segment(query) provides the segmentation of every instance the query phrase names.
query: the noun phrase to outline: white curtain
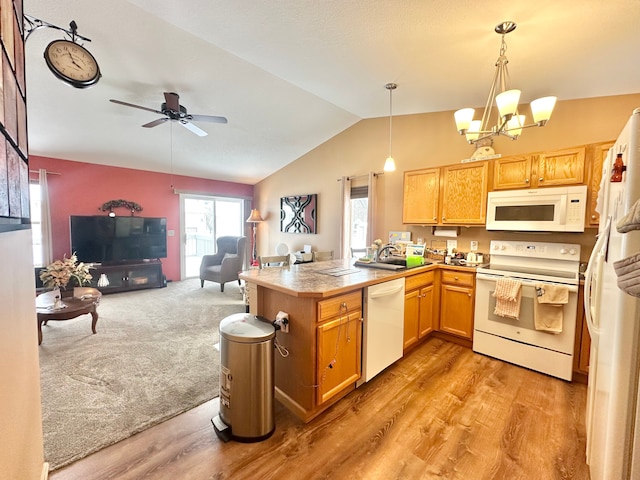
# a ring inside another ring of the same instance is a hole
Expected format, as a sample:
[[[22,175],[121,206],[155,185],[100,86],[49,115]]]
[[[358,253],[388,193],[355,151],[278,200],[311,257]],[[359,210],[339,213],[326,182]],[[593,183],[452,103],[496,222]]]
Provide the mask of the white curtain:
[[[366,245],[371,245],[375,239],[374,237],[375,233],[375,224],[377,208],[377,174],[373,172],[369,172],[368,177],[368,197],[367,228]],[[386,239],[383,239],[383,243],[386,243]]]
[[[40,202],[41,206],[41,222],[42,244],[43,265],[47,265],[53,261],[52,243],[51,222],[50,205],[48,188],[47,173],[46,169],[39,169]]]
[[[341,184],[341,194],[342,216],[341,230],[340,234],[341,242],[341,258],[351,258],[350,246],[351,224],[350,212],[351,190],[351,178],[344,176],[340,178]]]

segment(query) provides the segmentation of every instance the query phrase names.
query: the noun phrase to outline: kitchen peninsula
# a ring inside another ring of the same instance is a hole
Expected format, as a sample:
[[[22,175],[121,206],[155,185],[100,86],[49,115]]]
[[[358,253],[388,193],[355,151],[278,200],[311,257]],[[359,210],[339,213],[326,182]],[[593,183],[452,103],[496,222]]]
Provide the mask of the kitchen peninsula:
[[[354,389],[356,382],[361,376],[363,293],[365,287],[408,276],[435,270],[438,266],[434,264],[398,271],[393,271],[372,268],[354,267],[351,260],[333,260],[242,272],[239,277],[247,283],[251,313],[273,320],[279,312],[286,312],[289,317],[289,333],[277,332],[277,343],[289,352],[287,356],[275,353],[275,376],[276,398],[306,423]]]

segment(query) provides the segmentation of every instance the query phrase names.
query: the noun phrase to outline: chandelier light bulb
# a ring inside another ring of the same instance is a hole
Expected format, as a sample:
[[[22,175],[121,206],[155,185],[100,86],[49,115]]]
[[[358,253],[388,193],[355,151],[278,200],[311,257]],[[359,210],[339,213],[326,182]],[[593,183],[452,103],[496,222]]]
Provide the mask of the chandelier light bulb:
[[[550,118],[556,103],[557,97],[553,96],[548,96],[537,99],[531,102],[530,106],[532,111],[533,119],[534,123],[544,125]]]

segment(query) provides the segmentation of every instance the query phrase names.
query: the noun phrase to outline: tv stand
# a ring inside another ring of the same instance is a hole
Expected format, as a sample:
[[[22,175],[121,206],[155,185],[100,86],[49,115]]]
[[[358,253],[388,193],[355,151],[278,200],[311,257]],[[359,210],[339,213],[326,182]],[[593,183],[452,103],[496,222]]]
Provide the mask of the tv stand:
[[[113,264],[106,264],[96,265],[89,270],[92,276],[91,287],[96,288],[104,294],[152,288],[156,288],[163,287],[165,284],[160,260],[136,260],[138,261],[120,262]],[[109,285],[103,285],[105,278]]]

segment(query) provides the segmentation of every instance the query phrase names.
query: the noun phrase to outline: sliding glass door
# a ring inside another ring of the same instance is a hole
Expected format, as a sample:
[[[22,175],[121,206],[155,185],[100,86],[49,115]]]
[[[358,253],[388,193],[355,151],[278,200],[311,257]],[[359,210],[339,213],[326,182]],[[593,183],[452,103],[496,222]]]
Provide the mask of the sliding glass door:
[[[198,277],[201,260],[203,255],[216,253],[216,239],[221,236],[229,235],[240,236],[244,234],[244,200],[240,198],[221,197],[181,194],[181,278]]]

